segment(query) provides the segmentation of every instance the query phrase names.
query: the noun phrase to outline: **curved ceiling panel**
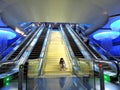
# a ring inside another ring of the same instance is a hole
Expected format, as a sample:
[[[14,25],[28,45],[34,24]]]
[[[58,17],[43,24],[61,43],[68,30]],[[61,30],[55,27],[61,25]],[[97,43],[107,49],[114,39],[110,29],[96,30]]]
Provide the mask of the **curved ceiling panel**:
[[[81,23],[85,23],[97,25],[99,25],[95,23],[98,23],[102,25],[102,23],[104,23],[107,16],[108,15],[112,15],[118,13],[120,13],[119,6],[120,8],[120,1],[118,0],[10,0],[12,1],[6,0],[0,0],[0,11],[2,14],[2,16],[7,23],[13,22],[14,24],[23,21],[27,21],[44,22],[70,22]]]

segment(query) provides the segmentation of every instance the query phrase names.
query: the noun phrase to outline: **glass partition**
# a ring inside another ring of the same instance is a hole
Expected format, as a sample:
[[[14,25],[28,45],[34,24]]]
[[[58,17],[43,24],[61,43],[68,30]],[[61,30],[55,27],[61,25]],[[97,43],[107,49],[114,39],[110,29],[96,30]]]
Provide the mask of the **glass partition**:
[[[68,68],[63,71],[58,70],[56,74],[55,70],[57,69],[53,69],[53,71],[45,73],[44,69],[45,69],[44,63],[42,63],[46,60],[42,59],[36,59],[38,60],[34,60],[34,62],[29,61],[28,68],[27,80],[26,84],[27,90],[33,90],[34,87],[35,89],[36,90],[38,89],[45,90],[49,89],[54,90],[62,90],[60,89],[67,90],[80,90],[78,89],[83,90],[93,90],[91,89],[95,90],[95,83],[94,70],[93,70],[94,68],[93,61],[77,59],[72,59],[74,60],[78,60],[77,62],[78,66],[74,64],[72,64],[72,74],[70,75],[69,76],[67,72],[70,70],[67,70],[71,67],[66,67]],[[52,72],[54,74],[50,75],[52,74],[48,74]]]
[[[36,89],[45,90],[49,89],[54,90],[62,90],[60,89],[67,90],[104,90],[106,87],[106,81],[107,83],[109,82],[114,83],[120,81],[120,77],[118,74],[119,71],[118,71],[120,67],[118,68],[117,69],[116,63],[110,61],[94,60],[86,60],[81,58],[77,58],[71,59],[74,61],[75,59],[77,63],[72,64],[72,60],[71,62],[72,68],[72,74],[69,75],[65,73],[68,72],[67,69],[63,71],[58,70],[56,74],[54,71],[54,74],[50,75],[46,75],[44,71],[44,66],[43,62],[44,60],[43,58],[39,58],[39,59],[30,60],[26,63],[23,65],[22,63],[19,67],[19,71],[17,68],[15,63],[11,62],[7,62],[3,64],[0,65],[0,80],[1,90],[5,89],[6,88],[13,88],[10,90],[21,88],[24,90],[34,90],[32,89],[38,90]],[[118,65],[119,66],[120,62]],[[9,65],[9,69],[8,67]],[[48,71],[47,73],[49,73]]]
[[[91,89],[96,90],[95,84],[96,86],[95,82],[94,69],[94,61],[90,60],[86,60],[82,58],[78,58],[77,61],[78,67],[79,69],[78,70],[74,70],[74,75],[75,73],[76,77],[79,77],[82,83],[87,89],[88,90],[93,90]]]
[[[106,89],[104,88],[108,86],[104,85],[107,83],[105,82],[110,83],[114,83],[118,82],[119,69],[118,66],[119,66],[118,63],[110,61],[98,60],[88,60],[80,58],[77,61],[79,68],[80,69],[74,70],[74,72],[76,76],[81,78],[82,79],[82,83],[83,83],[85,87],[87,87],[88,90],[92,87],[93,90],[103,90]]]

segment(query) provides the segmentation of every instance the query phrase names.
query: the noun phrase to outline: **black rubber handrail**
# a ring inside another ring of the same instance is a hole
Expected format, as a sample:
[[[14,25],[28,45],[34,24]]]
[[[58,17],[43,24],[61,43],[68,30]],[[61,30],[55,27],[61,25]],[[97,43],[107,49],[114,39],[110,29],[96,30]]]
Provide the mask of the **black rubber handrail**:
[[[73,51],[75,56],[79,58],[84,58],[83,54],[81,53],[75,42],[72,37],[69,33],[66,27],[63,28],[65,29],[63,29],[67,37]]]

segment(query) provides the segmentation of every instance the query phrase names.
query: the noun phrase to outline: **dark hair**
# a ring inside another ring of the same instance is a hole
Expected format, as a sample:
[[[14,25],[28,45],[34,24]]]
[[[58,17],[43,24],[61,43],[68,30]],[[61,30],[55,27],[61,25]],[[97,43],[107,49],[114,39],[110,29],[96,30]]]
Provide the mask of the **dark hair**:
[[[60,58],[60,60],[63,60],[63,58]]]

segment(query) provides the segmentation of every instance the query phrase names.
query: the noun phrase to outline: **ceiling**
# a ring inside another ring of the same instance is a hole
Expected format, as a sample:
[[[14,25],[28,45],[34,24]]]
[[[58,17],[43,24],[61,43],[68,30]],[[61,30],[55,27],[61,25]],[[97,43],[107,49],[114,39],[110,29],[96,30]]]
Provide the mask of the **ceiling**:
[[[120,0],[0,0],[0,14],[5,23],[12,26],[12,25],[16,25],[20,22],[27,21],[44,22],[64,22],[79,23],[83,23],[92,24],[96,26],[100,26],[105,24],[108,19],[109,16],[116,14],[120,14]]]

